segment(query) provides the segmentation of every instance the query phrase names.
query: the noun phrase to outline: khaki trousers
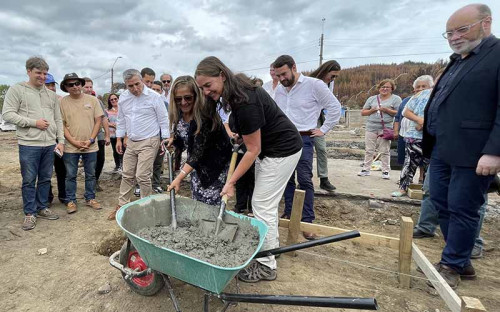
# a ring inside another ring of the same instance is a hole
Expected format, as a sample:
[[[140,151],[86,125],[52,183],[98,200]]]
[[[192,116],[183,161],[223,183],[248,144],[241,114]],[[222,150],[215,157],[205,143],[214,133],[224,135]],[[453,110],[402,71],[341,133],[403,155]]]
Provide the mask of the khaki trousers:
[[[134,142],[135,141],[128,140],[127,148],[123,157],[122,179],[120,187],[119,206],[123,206],[129,202],[135,186],[136,180],[140,187],[141,198],[149,196],[152,192],[151,177],[153,168],[153,164],[160,144],[160,138],[157,136],[143,140]]]
[[[363,170],[370,171],[372,163],[374,158],[377,154],[377,152],[381,153],[380,159],[382,164],[382,172],[390,172],[390,149],[391,141],[383,139],[379,136],[383,133],[383,130],[379,130],[376,132],[365,131],[365,156]]]

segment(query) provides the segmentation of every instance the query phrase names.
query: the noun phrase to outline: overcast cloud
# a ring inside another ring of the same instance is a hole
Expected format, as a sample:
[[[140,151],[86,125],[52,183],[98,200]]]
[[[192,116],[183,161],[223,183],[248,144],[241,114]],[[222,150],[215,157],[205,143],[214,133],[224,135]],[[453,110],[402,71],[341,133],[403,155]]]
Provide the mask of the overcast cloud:
[[[243,71],[247,74],[260,77],[265,81],[270,80],[267,67],[280,54],[291,54],[297,62],[299,70],[309,70],[318,67],[319,41],[324,17],[324,60],[337,59],[343,68],[372,63],[396,63],[408,60],[430,62],[447,57],[451,50],[440,34],[444,31],[446,20],[453,11],[471,2],[444,0],[399,1],[386,2],[372,1],[312,1],[308,0],[268,1],[219,0],[209,1],[136,1],[124,0],[102,1],[4,1],[0,9],[0,39],[0,84],[10,84],[26,80],[25,60],[32,55],[41,55],[46,59],[55,78],[59,82],[66,73],[72,72],[93,78],[98,94],[108,91],[111,83],[110,70],[115,58],[122,56],[115,65],[115,81],[122,81],[121,72],[128,68],[152,67],[158,76],[165,71],[174,75],[192,74],[200,59],[210,55],[216,55],[235,72]],[[500,24],[496,16],[500,11],[500,1],[484,1],[493,11],[493,34],[500,35]]]

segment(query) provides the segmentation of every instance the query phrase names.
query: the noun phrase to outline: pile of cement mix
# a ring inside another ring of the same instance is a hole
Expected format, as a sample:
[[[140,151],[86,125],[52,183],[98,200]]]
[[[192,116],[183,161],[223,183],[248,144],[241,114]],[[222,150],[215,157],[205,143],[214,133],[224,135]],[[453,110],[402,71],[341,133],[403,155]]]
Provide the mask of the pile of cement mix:
[[[140,230],[137,234],[157,246],[164,247],[200,260],[222,267],[236,267],[242,265],[250,258],[257,248],[259,241],[259,235],[257,230],[252,227],[239,226],[237,234],[232,242],[228,241],[216,236],[215,233],[205,234],[201,229],[197,221],[184,221],[178,223],[175,230],[170,226],[161,226],[147,227]]]

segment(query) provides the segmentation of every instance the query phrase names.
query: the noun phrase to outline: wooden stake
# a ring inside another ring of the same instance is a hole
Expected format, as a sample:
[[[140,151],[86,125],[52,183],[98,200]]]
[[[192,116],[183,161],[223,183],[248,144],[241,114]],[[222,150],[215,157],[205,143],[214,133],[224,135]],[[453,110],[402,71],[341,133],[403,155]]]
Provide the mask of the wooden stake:
[[[461,312],[486,312],[486,310],[482,304],[477,298],[467,297],[463,296],[465,297],[460,298],[462,299],[461,304]]]
[[[398,272],[400,273],[399,278],[400,285],[405,288],[410,288],[410,284],[411,280],[410,275],[411,266],[412,250],[412,245],[413,223],[412,219],[408,217],[401,217],[400,235],[399,246],[399,259]]]
[[[300,227],[302,216],[303,206],[305,198],[305,191],[296,189],[294,195],[292,210],[290,218],[290,224],[288,230],[287,245],[291,245],[297,243],[301,231]],[[296,256],[296,252],[294,251],[288,254],[292,256]]]

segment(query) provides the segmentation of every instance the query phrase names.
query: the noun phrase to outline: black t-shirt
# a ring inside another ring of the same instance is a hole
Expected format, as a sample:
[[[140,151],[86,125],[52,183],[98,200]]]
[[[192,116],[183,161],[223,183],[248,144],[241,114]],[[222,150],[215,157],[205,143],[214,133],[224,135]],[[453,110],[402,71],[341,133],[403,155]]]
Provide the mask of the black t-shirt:
[[[258,87],[254,90],[244,90],[249,98],[248,103],[243,103],[236,109],[232,111],[229,120],[229,125],[232,131],[237,133],[241,136],[250,134],[260,129],[261,131],[261,151],[260,158],[269,157],[275,158],[280,157],[286,157],[295,154],[301,149],[303,145],[301,137],[297,129],[281,110],[270,96],[264,89]]]

